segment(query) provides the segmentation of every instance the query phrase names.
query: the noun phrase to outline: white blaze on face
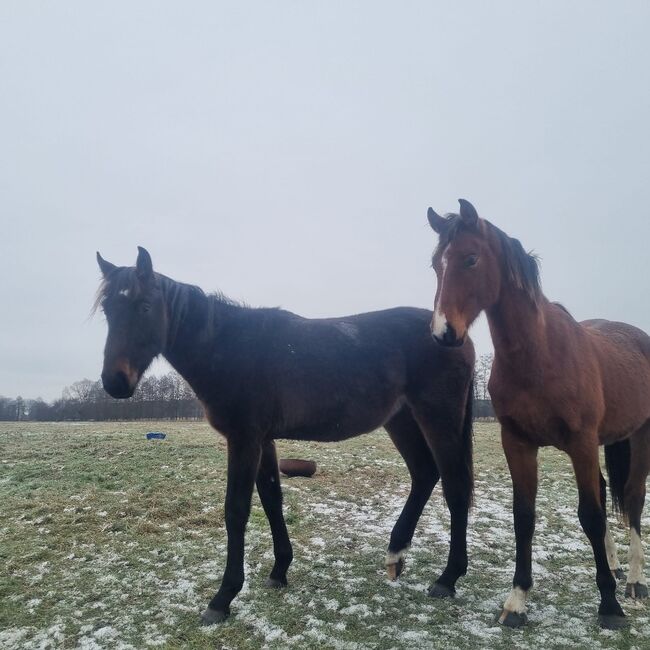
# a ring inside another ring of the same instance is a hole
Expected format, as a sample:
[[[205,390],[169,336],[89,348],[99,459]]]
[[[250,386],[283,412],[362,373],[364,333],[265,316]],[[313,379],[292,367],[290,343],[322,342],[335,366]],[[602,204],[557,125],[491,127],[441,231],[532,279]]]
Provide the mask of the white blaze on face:
[[[129,293],[129,290],[127,289],[123,289],[119,291],[119,295],[124,295],[122,296],[128,297]]]
[[[520,614],[526,613],[526,599],[527,593],[519,587],[514,587],[504,604],[504,610],[499,620],[502,624],[505,619],[508,612],[514,612]]]
[[[628,559],[629,559],[629,572],[627,580],[628,584],[647,584],[644,572],[644,567],[645,563],[643,547],[640,537],[635,528],[631,526],[630,531],[630,543]]]
[[[440,305],[448,262],[446,249],[442,256],[441,263],[442,269],[438,294],[438,299],[435,305],[434,310],[432,326],[432,334],[438,338],[442,338],[447,328],[447,320],[445,315],[440,309]]]

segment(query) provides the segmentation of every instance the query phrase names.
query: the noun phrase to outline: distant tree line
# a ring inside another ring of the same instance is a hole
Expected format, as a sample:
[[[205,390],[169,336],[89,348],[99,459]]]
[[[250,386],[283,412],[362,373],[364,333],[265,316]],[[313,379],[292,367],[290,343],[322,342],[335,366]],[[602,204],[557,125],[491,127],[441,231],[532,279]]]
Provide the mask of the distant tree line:
[[[490,353],[480,355],[476,361],[474,381],[474,395],[475,399],[474,406],[474,418],[496,418],[488,390],[488,386],[494,355]]]
[[[202,419],[204,415],[203,407],[183,378],[174,371],[161,376],[146,376],[141,380],[133,397],[126,400],[113,399],[104,390],[101,382],[85,379],[76,382],[63,390],[62,397],[49,403],[41,399],[8,398],[0,396],[0,421],[92,421],[154,419]],[[476,364],[474,386],[474,418],[495,418],[487,387],[493,359],[493,354],[482,354]]]
[[[113,399],[105,392],[100,381],[85,379],[76,382],[64,389],[62,397],[49,403],[41,399],[31,400],[20,397],[12,398],[0,397],[0,421],[91,421],[151,419],[201,419],[205,416],[202,406],[187,383],[177,373],[171,372],[162,376],[147,376],[142,379],[133,397],[126,400]]]

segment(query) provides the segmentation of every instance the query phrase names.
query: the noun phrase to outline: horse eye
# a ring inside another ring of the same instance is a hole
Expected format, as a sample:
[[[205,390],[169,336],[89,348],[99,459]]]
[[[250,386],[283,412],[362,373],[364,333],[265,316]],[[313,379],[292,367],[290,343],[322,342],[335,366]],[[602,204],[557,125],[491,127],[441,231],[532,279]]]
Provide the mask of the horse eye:
[[[148,303],[144,302],[142,304],[141,302],[140,310],[142,313],[146,313],[150,311],[151,307],[152,306]]]
[[[464,266],[468,268],[472,267],[476,265],[478,261],[478,257],[475,255],[471,255],[466,258],[464,262]]]

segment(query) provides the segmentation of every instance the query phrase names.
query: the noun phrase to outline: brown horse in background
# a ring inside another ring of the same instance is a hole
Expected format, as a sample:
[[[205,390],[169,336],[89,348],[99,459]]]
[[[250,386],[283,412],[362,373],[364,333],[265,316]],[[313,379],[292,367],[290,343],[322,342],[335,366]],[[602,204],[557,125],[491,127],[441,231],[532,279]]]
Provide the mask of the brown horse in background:
[[[429,223],[439,235],[439,244],[432,258],[438,281],[432,325],[433,336],[448,347],[462,343],[472,322],[485,309],[495,350],[489,389],[502,432],[502,442],[513,482],[513,504],[516,545],[516,568],[511,592],[504,605],[499,622],[516,628],[526,623],[526,596],[532,585],[531,564],[537,484],[537,453],[540,446],[552,445],[570,455],[579,489],[578,518],[592,546],[597,570],[596,580],[600,592],[599,621],[603,627],[618,628],[626,621],[615,594],[615,576],[622,577],[613,542],[607,528],[605,508],[606,486],[599,467],[598,445],[604,445],[614,505],[628,518],[631,536],[626,597],[648,598],[639,523],[645,496],[645,483],[650,467],[650,336],[632,325],[604,320],[575,321],[562,306],[548,301],[541,291],[536,257],[526,253],[520,243],[481,218],[471,204],[460,199],[460,214],[441,217],[429,208]]]

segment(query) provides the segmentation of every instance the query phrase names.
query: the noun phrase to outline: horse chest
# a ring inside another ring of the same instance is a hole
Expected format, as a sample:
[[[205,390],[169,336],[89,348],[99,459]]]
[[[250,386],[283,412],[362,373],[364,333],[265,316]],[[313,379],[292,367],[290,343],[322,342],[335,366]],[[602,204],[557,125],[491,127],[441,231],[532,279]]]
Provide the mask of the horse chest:
[[[554,446],[561,449],[567,447],[572,432],[580,428],[579,414],[575,410],[565,407],[567,403],[565,396],[548,395],[534,389],[511,386],[494,390],[492,397],[495,412],[503,427],[507,427],[519,436],[539,446]]]

